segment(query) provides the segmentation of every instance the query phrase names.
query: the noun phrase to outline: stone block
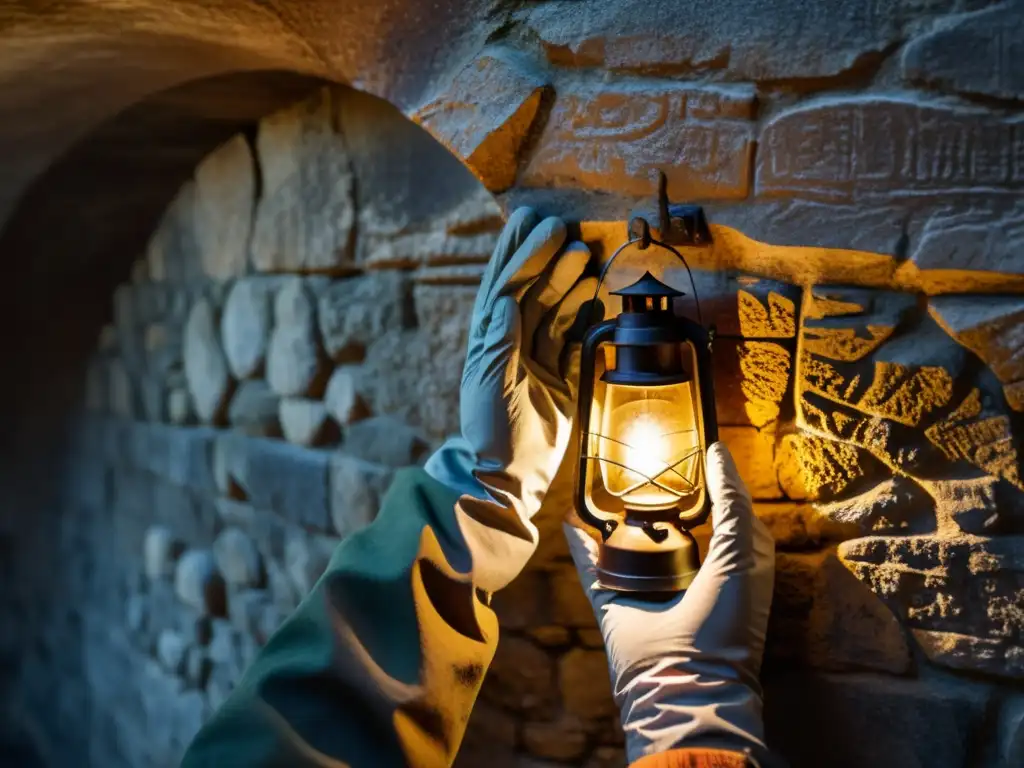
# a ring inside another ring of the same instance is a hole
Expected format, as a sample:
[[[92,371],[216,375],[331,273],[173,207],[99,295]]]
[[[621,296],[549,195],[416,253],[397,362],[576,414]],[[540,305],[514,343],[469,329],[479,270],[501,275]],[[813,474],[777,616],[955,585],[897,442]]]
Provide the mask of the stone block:
[[[210,674],[211,664],[204,650],[196,647],[189,647],[186,653],[184,664],[183,675],[186,683],[189,687],[202,690],[205,686]]]
[[[610,747],[603,746],[595,749],[586,763],[584,764],[584,768],[619,768],[627,763],[627,758],[625,752],[622,748]]]
[[[348,365],[344,364],[338,366],[332,373],[327,385],[324,397],[324,402],[331,417],[340,425],[344,427],[369,415],[368,407],[359,392],[359,383],[360,367],[356,365]]]
[[[775,589],[766,656],[770,663],[789,662],[829,670],[875,670],[901,674],[910,668],[910,653],[900,624],[887,606],[866,586],[847,570],[830,549],[806,554],[777,552]]]
[[[240,528],[232,526],[222,530],[214,542],[212,550],[218,570],[232,587],[259,587],[263,581],[263,570],[260,554],[253,539]]]
[[[523,727],[523,744],[529,753],[538,757],[555,760],[568,761],[577,760],[583,756],[588,742],[587,733],[583,723],[577,716],[564,715],[557,720],[542,722],[528,722]]]
[[[136,399],[132,379],[123,362],[119,359],[115,359],[108,364],[107,373],[107,381],[109,389],[109,399],[108,406],[111,413],[122,418],[131,419],[138,415],[139,409]]]
[[[195,183],[190,179],[180,187],[177,194],[165,211],[147,246],[146,257],[150,279],[157,282],[166,281],[179,283],[202,276],[197,257],[198,249],[194,219],[195,209]]]
[[[139,466],[176,485],[202,492],[211,492],[217,489],[212,469],[212,450],[217,431],[207,427],[184,427],[160,425],[138,425],[134,431],[133,448]]]
[[[217,571],[213,554],[206,550],[186,550],[177,561],[174,579],[176,596],[193,609],[215,616],[225,615],[225,587],[223,579]]]
[[[515,182],[521,150],[539,111],[547,86],[543,77],[530,69],[513,54],[492,48],[488,53],[477,58],[457,73],[430,102],[416,110],[412,117],[467,165],[491,192],[502,192]],[[488,93],[487,100],[479,100],[479,93]]]
[[[684,270],[674,266],[665,268],[663,281],[691,295],[695,291],[700,302],[701,316],[705,325],[715,325],[718,337],[740,337],[758,339],[795,339],[797,328],[797,311],[802,293],[798,286],[721,269],[710,270],[692,269],[694,283],[692,287]],[[676,313],[696,317],[695,309],[688,299],[682,299],[682,306],[676,307]]]
[[[860,531],[853,525],[836,522],[823,515],[814,505],[796,502],[776,502],[772,503],[754,503],[754,514],[765,524],[779,549],[802,550],[816,548],[826,541],[838,541],[856,536]]]
[[[924,270],[954,270],[956,284],[950,290],[969,293],[973,287],[970,281],[984,271],[1019,274],[1024,271],[1024,201],[1002,201],[995,197],[975,202],[943,205],[928,213],[911,238],[912,248],[909,255],[914,264]]]
[[[889,765],[949,768],[970,764],[969,756],[991,695],[987,687],[944,678],[917,680],[867,674],[803,676],[788,672],[783,676],[765,678],[766,697],[773,705],[765,708],[767,741],[794,766],[830,765],[839,768],[857,768],[868,765]]]
[[[791,342],[782,343],[724,338],[715,341],[712,360],[716,408],[719,424],[723,426],[751,425],[760,429],[777,421],[780,415],[782,402],[790,386],[794,355]]]
[[[895,476],[879,483],[863,493],[829,502],[814,505],[814,510],[822,525],[832,527],[834,540],[842,530],[848,534],[845,538],[866,534],[891,535],[922,534],[936,530],[937,526],[934,500],[918,483],[901,476]]]
[[[197,415],[203,422],[216,423],[222,421],[233,387],[233,381],[220,342],[218,317],[212,303],[202,299],[193,306],[186,325],[184,346],[185,370],[188,386]]]
[[[358,421],[348,426],[345,431],[345,439],[342,447],[345,452],[371,462],[398,468],[421,463],[425,458],[429,445],[417,431],[401,421],[388,416],[378,416]]]
[[[225,475],[253,506],[278,513],[286,519],[315,529],[326,530],[330,527],[330,509],[328,487],[328,466],[331,454],[273,440],[227,435],[218,440],[217,449]]]
[[[242,381],[233,396],[227,414],[229,424],[235,430],[247,435],[258,437],[277,437],[283,434],[279,416],[280,396],[262,379]]]
[[[594,611],[581,585],[575,567],[562,565],[550,571],[548,596],[551,602],[551,613],[554,623],[562,626],[574,628],[592,628],[596,626]]]
[[[531,187],[565,187],[638,196],[653,195],[657,190],[657,171],[664,170],[668,180],[668,195],[674,199],[743,199],[751,188],[751,159],[753,155],[753,125],[750,121],[718,117],[709,121],[698,106],[699,120],[691,111],[691,102],[706,103],[705,92],[699,87],[663,82],[633,81],[561,91],[519,183]],[[740,92],[753,103],[754,93],[748,89]]]
[[[618,710],[612,696],[611,682],[607,656],[601,651],[573,649],[561,657],[558,664],[558,680],[566,712],[587,719],[604,717],[616,714]]]
[[[311,322],[295,325],[277,325],[271,335],[266,358],[267,380],[273,390],[282,396],[317,397],[322,394],[330,372],[320,346],[315,324]]]
[[[319,297],[318,308],[319,325],[325,348],[332,359],[339,363],[356,361],[362,358],[368,345],[385,332],[415,326],[412,296],[412,284],[408,277],[400,272],[372,272],[374,273],[332,282]]]
[[[260,589],[242,589],[231,592],[228,598],[228,613],[231,623],[238,632],[246,634],[255,634],[258,630],[260,618],[264,607],[271,602],[268,593]]]
[[[1011,100],[1024,100],[1024,74],[1015,64],[1024,54],[1024,15],[1018,5],[1012,2],[957,17],[915,38],[904,48],[901,64],[904,78],[933,87],[946,92]]]
[[[257,271],[292,271],[343,272],[355,266],[350,234],[355,220],[353,196],[354,181],[344,138],[334,128],[333,91],[324,87],[313,97],[261,120],[257,138],[257,156],[262,175],[262,192],[256,208],[250,249],[252,264]]]
[[[300,599],[308,595],[317,581],[323,574],[337,545],[338,540],[294,530],[289,530],[285,546],[285,568]]]
[[[1001,638],[987,638],[953,632],[914,629],[912,633],[915,641],[930,661],[943,667],[970,672],[980,672],[1019,680],[1024,679],[1024,645]]]
[[[280,400],[278,413],[283,436],[287,441],[304,446],[315,446],[331,444],[337,441],[338,437],[337,425],[329,417],[326,405],[321,400],[293,397],[285,397]]]
[[[783,497],[774,468],[775,432],[771,430],[758,430],[752,427],[721,427],[719,431],[720,440],[727,446],[752,497],[759,500],[768,500],[779,499]]]
[[[167,416],[168,420],[171,424],[180,426],[190,424],[192,421],[194,414],[191,398],[189,391],[185,388],[176,387],[170,389],[167,394]]]
[[[497,242],[497,234],[492,232],[473,235],[456,235],[443,231],[428,232],[395,237],[385,237],[364,240],[360,247],[365,251],[361,258],[368,269],[407,269],[435,265],[487,263]]]
[[[1019,195],[1024,186],[1024,165],[1018,150],[1023,121],[980,108],[956,107],[898,97],[866,95],[807,102],[776,115],[762,129],[757,160],[757,195],[762,196],[789,196],[841,203],[876,197],[886,199],[940,197],[956,194]],[[950,152],[950,146],[962,147],[964,151]]]
[[[392,478],[392,471],[386,467],[366,461],[344,453],[335,453],[330,458],[330,481],[331,515],[336,533],[341,536],[346,536],[364,527],[373,521],[379,511],[382,499]]]
[[[177,633],[170,630],[165,630],[159,633],[157,644],[157,657],[163,667],[172,674],[179,674],[183,672],[184,661],[187,650],[187,646],[183,638]]]
[[[247,258],[256,192],[256,167],[245,136],[237,134],[205,157],[195,169],[194,213],[193,217],[199,262],[205,275],[216,280],[224,280],[244,274],[247,270]]]
[[[555,665],[549,654],[527,639],[506,634],[500,641],[481,692],[484,699],[519,713],[550,713],[558,699],[558,688]]]
[[[173,534],[170,529],[164,526],[154,525],[146,531],[144,543],[144,569],[147,577],[151,579],[169,578],[174,575],[176,560],[183,550],[183,544]]]
[[[549,621],[549,602],[548,581],[546,573],[534,570],[527,570],[514,579],[508,586],[493,595],[491,606],[497,615],[501,627],[509,629],[526,629]]]
[[[273,322],[273,297],[283,281],[278,278],[257,276],[242,278],[234,283],[227,295],[221,319],[221,337],[225,355],[232,373],[238,380],[257,376],[262,371]]]
[[[535,626],[527,629],[527,635],[542,647],[555,649],[567,646],[572,642],[572,636],[569,630],[564,627],[553,625],[547,625],[543,626]]]

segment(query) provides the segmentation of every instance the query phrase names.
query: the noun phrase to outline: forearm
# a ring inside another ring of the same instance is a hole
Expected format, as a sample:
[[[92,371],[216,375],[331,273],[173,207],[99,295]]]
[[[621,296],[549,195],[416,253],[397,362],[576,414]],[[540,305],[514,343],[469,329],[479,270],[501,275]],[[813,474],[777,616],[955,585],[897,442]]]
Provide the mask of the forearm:
[[[454,510],[458,494],[416,469],[399,473],[375,523],[339,545],[325,574],[292,616],[275,633],[226,703],[194,740],[183,762],[185,768],[228,765],[363,766],[448,765],[458,748],[470,710],[497,643],[497,625],[493,612],[480,602],[470,579],[469,556]]]

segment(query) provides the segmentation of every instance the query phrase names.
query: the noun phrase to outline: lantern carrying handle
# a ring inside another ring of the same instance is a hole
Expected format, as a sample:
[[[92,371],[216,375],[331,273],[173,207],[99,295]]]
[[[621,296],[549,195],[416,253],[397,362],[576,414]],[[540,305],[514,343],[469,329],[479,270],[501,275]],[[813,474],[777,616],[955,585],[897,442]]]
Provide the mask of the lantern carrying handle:
[[[686,271],[693,290],[693,296],[696,307],[698,323],[703,324],[700,302],[692,272],[686,260],[678,250],[666,242],[657,239],[652,236],[650,226],[645,218],[638,216],[630,220],[627,229],[628,239],[616,249],[610,258],[602,267],[593,298],[591,302],[589,324],[593,325],[594,319],[593,315],[601,287],[613,263],[629,246],[636,245],[639,250],[645,250],[652,245],[662,248],[672,253],[682,264]]]

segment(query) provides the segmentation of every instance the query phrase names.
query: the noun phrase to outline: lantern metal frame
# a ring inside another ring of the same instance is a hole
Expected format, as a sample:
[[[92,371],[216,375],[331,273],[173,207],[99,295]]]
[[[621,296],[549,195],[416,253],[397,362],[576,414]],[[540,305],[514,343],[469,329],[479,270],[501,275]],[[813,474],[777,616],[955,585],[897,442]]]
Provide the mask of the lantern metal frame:
[[[590,463],[607,461],[606,457],[591,454],[591,424],[598,356],[606,343],[616,346],[617,363],[623,359],[620,350],[626,349],[639,366],[655,366],[656,348],[687,343],[693,351],[702,435],[697,436],[696,452],[701,455],[718,437],[711,355],[715,327],[705,328],[693,275],[683,255],[669,243],[652,237],[648,222],[639,216],[630,221],[627,239],[612,255],[602,269],[590,308],[589,327],[582,344],[578,401],[578,460],[575,475],[577,513],[584,522],[599,531],[606,545],[618,528],[618,546],[602,546],[598,564],[599,580],[606,587],[623,591],[676,591],[686,587],[700,565],[689,529],[707,520],[711,501],[705,487],[703,504],[684,518],[678,505],[655,514],[645,513],[637,519],[629,517],[627,504],[625,516],[602,517],[590,508]],[[612,293],[623,297],[623,314],[595,324],[594,313],[600,289],[617,258],[630,246],[642,251],[654,246],[673,254],[686,270],[694,294],[698,321],[673,314],[672,300],[684,294],[662,283],[648,273],[630,287]],[[658,372],[609,369],[601,379],[608,384],[643,387],[690,382],[689,374],[682,368]],[[656,486],[657,479],[695,456],[691,451],[650,478],[630,466],[626,469]],[[667,312],[648,303],[645,310],[632,304],[637,297],[651,303],[651,290]],[[682,573],[681,558],[689,563]],[[630,541],[622,547],[622,536]],[[679,549],[690,549],[682,557]],[[630,530],[619,529],[625,523]]]

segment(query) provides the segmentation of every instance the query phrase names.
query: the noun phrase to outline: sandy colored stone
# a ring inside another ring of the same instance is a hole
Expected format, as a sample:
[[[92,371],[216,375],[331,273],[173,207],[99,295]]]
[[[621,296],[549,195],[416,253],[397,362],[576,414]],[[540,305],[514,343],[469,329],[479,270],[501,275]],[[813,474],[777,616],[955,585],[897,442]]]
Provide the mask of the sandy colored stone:
[[[209,423],[217,423],[223,418],[233,387],[233,381],[220,345],[218,317],[214,307],[207,299],[201,299],[193,307],[189,315],[185,330],[184,348],[185,372],[194,407],[200,420]]]
[[[549,585],[552,617],[558,625],[575,628],[592,628],[596,626],[594,611],[580,583],[575,567],[567,564],[551,572]]]
[[[243,135],[238,134],[213,151],[200,162],[195,171],[194,222],[199,261],[205,275],[216,280],[224,280],[241,275],[247,270],[247,258],[256,192],[255,167],[248,143]]]
[[[564,715],[557,720],[546,722],[528,722],[523,727],[523,743],[529,753],[542,758],[565,761],[576,760],[583,755],[587,745],[587,733],[583,723],[579,718],[571,715]]]
[[[560,658],[558,666],[558,679],[566,712],[587,719],[609,716],[617,713],[617,708],[612,698],[609,668],[607,656],[602,651],[573,649]]]
[[[777,480],[774,467],[775,433],[770,430],[758,430],[752,427],[723,427],[719,429],[719,438],[727,446],[735,461],[740,474],[754,499],[767,500],[782,498],[782,492]]]
[[[452,81],[446,84],[432,101],[416,110],[412,117],[465,162],[489,191],[498,192],[505,190],[515,181],[520,151],[537,115],[547,84],[540,74],[526,68],[517,56],[494,49],[491,53],[481,56],[456,73]],[[486,92],[490,97],[483,102],[478,96]]]
[[[572,639],[569,630],[564,627],[553,625],[547,626],[532,627],[527,630],[530,637],[543,647],[556,648],[568,645]]]
[[[496,613],[501,627],[511,629],[528,629],[550,621],[550,599],[547,574],[541,571],[528,569],[515,578],[509,585],[496,593],[492,600],[491,606]],[[549,645],[534,636],[542,645]],[[564,633],[568,640],[568,631]]]
[[[559,695],[554,663],[548,653],[527,639],[507,634],[500,641],[481,692],[481,697],[488,701],[508,708],[518,713],[539,713],[551,711]]]
[[[344,139],[334,128],[331,90],[325,87],[312,98],[264,118],[260,123],[257,139],[257,155],[262,174],[262,193],[256,208],[251,247],[252,264],[257,271],[346,272],[354,267],[350,233],[356,216],[352,196],[354,183]]]
[[[701,100],[702,90],[688,85],[638,81],[605,84],[560,90],[541,136],[520,181],[524,186],[586,189],[639,196],[655,194],[659,169],[667,174],[669,195],[691,199],[732,199],[745,197],[751,186],[750,161],[753,151],[753,130],[750,121],[727,118],[698,119],[689,111],[691,99]],[[738,97],[753,100],[753,90],[739,87],[734,92]]]
[[[973,672],[988,673],[1011,678],[1024,679],[1024,645],[1003,639],[983,638],[958,633],[913,629],[913,638],[930,661],[941,666]]]

